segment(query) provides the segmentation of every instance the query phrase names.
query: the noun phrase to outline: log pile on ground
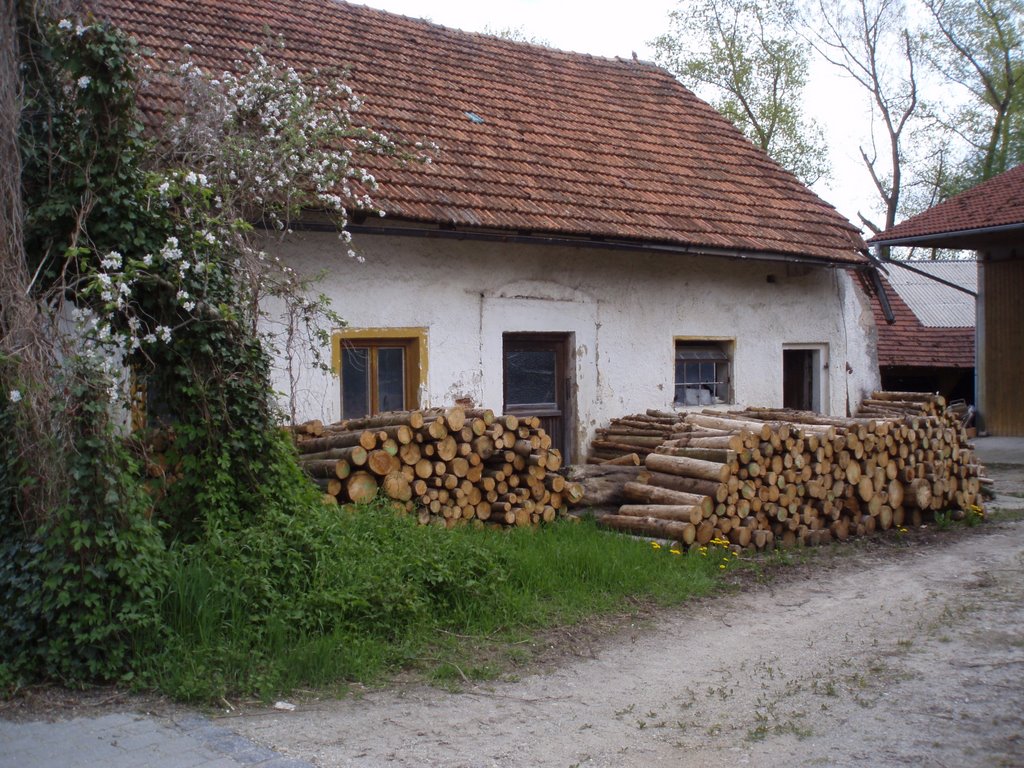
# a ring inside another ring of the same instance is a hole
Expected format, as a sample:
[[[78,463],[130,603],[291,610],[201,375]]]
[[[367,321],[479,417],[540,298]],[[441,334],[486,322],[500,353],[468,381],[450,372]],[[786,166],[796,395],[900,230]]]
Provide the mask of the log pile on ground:
[[[591,477],[582,478],[588,503],[606,502],[620,505],[617,513],[599,517],[599,523],[609,528],[701,545],[715,538],[728,539],[734,546],[764,548],[772,545],[821,544],[879,530],[926,523],[941,509],[960,516],[981,504],[982,472],[957,415],[947,412],[941,397],[927,394],[875,392],[855,419],[838,419],[800,411],[752,408],[743,411],[670,414],[650,410],[646,415],[669,435],[659,445],[647,445],[642,467],[608,465],[621,457],[602,455],[600,466],[588,467]],[[602,478],[608,487],[589,488],[593,478]],[[622,443],[622,449],[638,453],[636,444]],[[633,416],[619,422],[640,423],[644,418]]]
[[[565,506],[581,502],[582,488],[556,472],[562,466],[561,452],[551,447],[551,440],[535,417],[498,416],[486,409],[468,410],[457,408],[387,413],[326,426],[314,421],[292,428],[299,454],[299,464],[323,490],[325,503],[367,502],[381,492],[404,510],[417,516],[422,524],[453,526],[467,523],[527,526],[552,521]]]

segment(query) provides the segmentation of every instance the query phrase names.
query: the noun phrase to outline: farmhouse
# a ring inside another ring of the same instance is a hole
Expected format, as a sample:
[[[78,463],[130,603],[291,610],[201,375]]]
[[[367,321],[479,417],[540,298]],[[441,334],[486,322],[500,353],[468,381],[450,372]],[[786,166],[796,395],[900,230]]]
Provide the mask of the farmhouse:
[[[1024,368],[1024,318],[1021,301],[1024,290],[1024,165],[1020,165],[919,214],[872,238],[872,244],[883,246],[921,246],[975,251],[977,259],[977,382],[976,401],[979,413],[978,426],[993,435],[1024,435],[1024,407],[1020,394]]]
[[[327,273],[323,287],[349,325],[333,330],[334,378],[307,369],[298,384],[299,416],[334,420],[383,410],[463,403],[540,416],[570,460],[608,418],[638,410],[740,405],[796,406],[845,416],[878,384],[873,315],[859,277],[871,266],[857,230],[661,68],[634,59],[600,58],[468,33],[335,0],[97,0],[90,7],[134,35],[159,62],[177,58],[185,44],[211,73],[228,69],[249,49],[275,36],[285,45],[278,53],[297,69],[340,67],[365,105],[360,114],[370,125],[406,140],[429,140],[439,147],[433,164],[401,166],[381,159],[372,169],[381,187],[374,199],[387,216],[356,220],[350,231],[364,264],[343,257],[336,234],[317,226],[314,215],[289,238],[268,246],[308,274]],[[150,121],[173,109],[173,95],[149,89],[140,95]]]

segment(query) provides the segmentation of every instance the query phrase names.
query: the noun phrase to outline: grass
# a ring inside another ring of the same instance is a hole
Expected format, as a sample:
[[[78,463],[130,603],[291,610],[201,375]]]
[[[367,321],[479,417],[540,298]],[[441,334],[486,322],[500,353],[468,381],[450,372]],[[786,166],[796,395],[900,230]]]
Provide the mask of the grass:
[[[726,548],[712,545],[703,553],[685,554],[598,529],[592,522],[555,524],[537,529],[492,530],[423,528],[378,503],[353,510],[312,509],[308,517],[272,516],[255,528],[212,535],[208,544],[176,550],[171,579],[159,606],[164,625],[161,636],[139,639],[145,662],[140,679],[183,701],[216,701],[224,697],[270,699],[298,689],[343,690],[348,683],[375,684],[400,671],[410,671],[446,687],[499,678],[510,668],[531,662],[535,638],[555,628],[568,628],[595,617],[632,611],[640,604],[673,605],[720,587],[734,560]]]

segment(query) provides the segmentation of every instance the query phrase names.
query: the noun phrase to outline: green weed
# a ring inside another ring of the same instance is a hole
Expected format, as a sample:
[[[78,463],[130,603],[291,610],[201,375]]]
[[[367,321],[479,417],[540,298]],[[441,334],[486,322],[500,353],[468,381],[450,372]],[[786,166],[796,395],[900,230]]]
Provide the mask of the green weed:
[[[255,526],[209,531],[202,542],[172,549],[171,576],[160,607],[166,630],[162,653],[149,661],[145,677],[167,693],[186,700],[211,700],[230,695],[256,695],[266,699],[296,687],[329,687],[357,681],[371,684],[402,668],[422,668],[429,679],[446,686],[500,677],[503,667],[529,660],[526,650],[494,659],[493,650],[555,626],[569,625],[600,613],[624,611],[641,599],[667,605],[710,592],[720,580],[722,558],[680,556],[639,541],[600,531],[592,524],[558,524],[539,529],[443,531],[394,515],[384,502],[344,510],[316,505],[289,514],[271,509]]]

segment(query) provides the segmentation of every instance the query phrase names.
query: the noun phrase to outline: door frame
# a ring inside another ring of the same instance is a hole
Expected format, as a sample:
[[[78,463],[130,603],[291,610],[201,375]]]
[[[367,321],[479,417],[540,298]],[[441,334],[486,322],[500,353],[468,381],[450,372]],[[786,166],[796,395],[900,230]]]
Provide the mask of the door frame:
[[[784,406],[786,385],[785,376],[785,353],[791,351],[798,351],[811,352],[811,380],[810,385],[812,402],[810,410],[825,415],[830,412],[830,404],[828,384],[829,358],[829,345],[825,343],[810,343],[806,344],[783,344],[782,377],[782,401]]]

